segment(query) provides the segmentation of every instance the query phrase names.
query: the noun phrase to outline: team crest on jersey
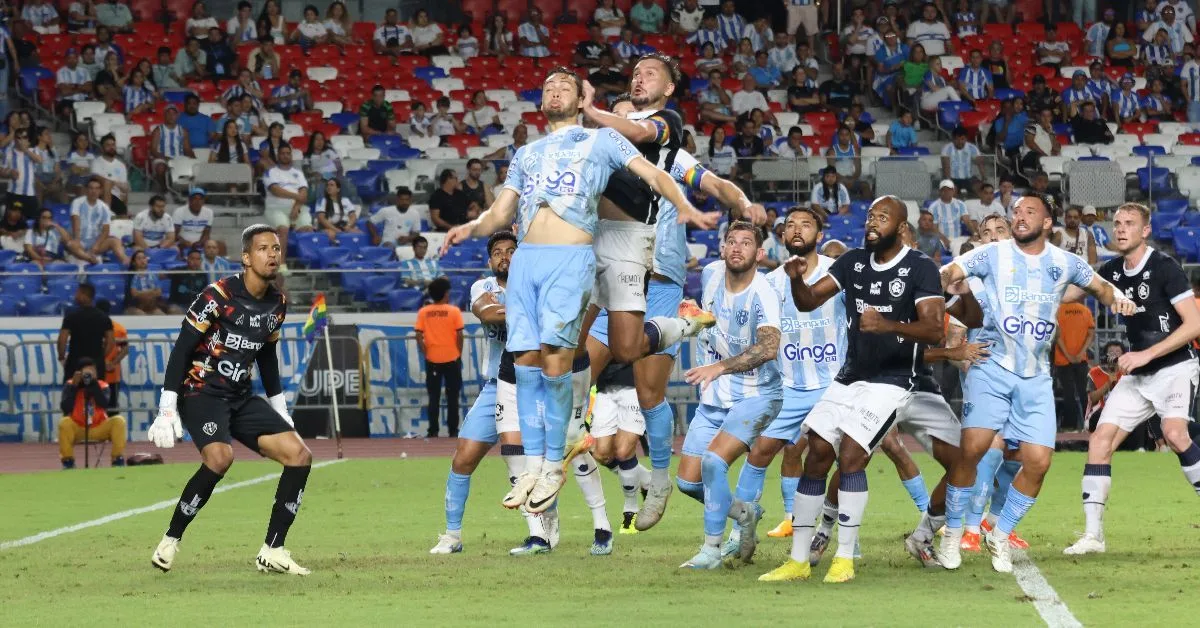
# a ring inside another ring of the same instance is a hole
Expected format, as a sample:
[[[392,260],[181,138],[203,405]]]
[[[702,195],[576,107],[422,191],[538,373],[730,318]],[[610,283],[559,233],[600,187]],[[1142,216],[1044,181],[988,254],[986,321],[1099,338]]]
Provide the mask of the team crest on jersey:
[[[865,266],[863,263],[855,263],[853,268],[854,272],[859,273],[860,273],[864,270]]]
[[[911,269],[907,267],[902,267],[897,270],[898,276],[901,277],[907,277]]]
[[[1058,281],[1062,275],[1062,269],[1056,266],[1050,266],[1047,270],[1048,273],[1054,281]]]
[[[574,142],[581,142],[585,141],[588,137],[587,133],[579,132],[571,134],[570,139]]]
[[[898,278],[892,280],[889,284],[889,293],[894,298],[899,298],[904,292],[906,285],[904,281]]]
[[[736,323],[740,326],[745,325],[749,319],[749,312],[745,310],[739,310],[735,316]]]
[[[1150,279],[1150,271],[1145,271],[1143,274],[1142,279],[1145,281]]]
[[[1150,289],[1147,283],[1144,282],[1139,284],[1137,291],[1138,297],[1142,300],[1148,299],[1150,293]]]
[[[964,401],[962,407],[962,416],[965,420],[973,409],[973,403],[969,401]]]

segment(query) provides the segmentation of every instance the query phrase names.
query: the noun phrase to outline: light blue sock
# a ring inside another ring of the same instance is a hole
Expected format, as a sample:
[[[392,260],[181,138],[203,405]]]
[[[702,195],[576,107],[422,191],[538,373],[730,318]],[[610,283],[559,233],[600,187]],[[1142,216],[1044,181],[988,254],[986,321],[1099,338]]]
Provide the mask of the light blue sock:
[[[450,471],[446,482],[445,501],[446,531],[452,533],[457,533],[461,531],[463,518],[465,510],[465,504],[469,494],[470,480],[470,475],[463,475]]]
[[[665,401],[648,410],[644,409],[642,411],[646,424],[646,432],[652,469],[665,469],[669,468],[672,455],[672,441],[674,417],[672,406]]]
[[[969,499],[971,487],[960,487],[947,484],[946,489],[946,527],[952,529],[961,528]]]
[[[743,502],[757,502],[761,499],[763,488],[765,481],[765,468],[755,466],[746,461],[740,472],[735,491],[735,495],[737,499]]]
[[[1036,498],[1025,495],[1015,488],[1010,488],[1004,507],[997,520],[996,531],[1007,537],[1016,527],[1036,502]]]
[[[702,472],[705,508],[704,517],[704,529],[706,537],[721,536],[725,533],[727,515],[733,502],[733,495],[729,487],[728,474],[729,465],[717,453],[706,451],[702,460]]]
[[[799,477],[793,477],[781,476],[781,485],[782,499],[785,513],[789,515],[793,513],[793,509],[795,496],[799,483]]]
[[[702,483],[689,481],[677,476],[676,481],[677,486],[682,493],[694,499],[698,502],[704,504],[704,491]]]
[[[923,513],[927,511],[930,501],[928,490],[924,482],[922,474],[918,473],[918,475],[908,480],[902,481],[902,485],[905,487],[919,512]]]
[[[523,446],[526,456],[541,457],[545,455],[545,434],[544,421],[541,411],[543,392],[543,381],[541,368],[515,365],[517,407]]]
[[[991,499],[991,503],[989,511],[993,515],[998,517],[1002,512],[1006,502],[1013,479],[1022,466],[1019,461],[1006,460],[1000,466],[996,473],[995,480],[995,489]]]
[[[993,485],[997,470],[1003,461],[1003,451],[996,449],[989,449],[977,465],[977,476],[969,500],[969,510],[966,516],[965,522],[968,527],[978,527],[982,520],[984,510]]]
[[[547,462],[561,462],[564,457],[566,442],[568,422],[572,412],[572,374],[568,373],[555,377],[548,377],[543,372],[542,377],[545,393],[545,458]]]

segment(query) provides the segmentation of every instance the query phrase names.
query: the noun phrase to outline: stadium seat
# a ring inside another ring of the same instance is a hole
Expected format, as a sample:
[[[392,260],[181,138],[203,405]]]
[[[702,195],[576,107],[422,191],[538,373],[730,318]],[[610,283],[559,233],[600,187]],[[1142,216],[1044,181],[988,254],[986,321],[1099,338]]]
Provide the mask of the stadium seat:
[[[324,269],[332,269],[339,268],[345,262],[349,261],[353,255],[353,251],[347,248],[332,246],[323,247],[318,250],[317,267]]]
[[[1156,194],[1163,194],[1171,191],[1170,180],[1170,173],[1166,168],[1140,168],[1136,170],[1139,183],[1139,188],[1144,192]]]
[[[1151,214],[1151,225],[1153,237],[1159,240],[1170,242],[1174,237],[1172,231],[1182,223],[1182,213],[1163,213],[1155,212]]]
[[[126,291],[126,279],[121,276],[102,276],[93,276],[90,281],[95,288],[97,301],[101,299],[106,299],[115,305],[119,303],[123,304]]]
[[[377,299],[382,296],[384,297],[397,288],[400,277],[397,273],[387,273],[383,274],[367,274],[363,279],[359,287],[359,293],[363,300],[371,301],[373,297]]]
[[[79,283],[75,278],[66,278],[59,276],[50,276],[46,282],[46,288],[47,294],[55,296],[61,300],[68,301],[72,299],[78,287]]]
[[[8,264],[12,262],[16,258],[18,254],[16,251],[8,249],[0,250],[0,268],[4,268]]]
[[[1173,230],[1172,237],[1176,253],[1183,261],[1192,263],[1200,261],[1200,229],[1188,227],[1178,227]]]
[[[358,232],[352,232],[348,233],[339,233],[336,239],[336,246],[348,249],[354,252],[369,244],[369,240],[367,234]]]
[[[178,250],[174,248],[168,249],[154,247],[146,251],[149,263],[163,265],[178,260],[179,256]]]
[[[1161,214],[1181,214],[1187,211],[1188,207],[1188,200],[1185,198],[1173,198],[1169,199],[1160,199],[1155,202],[1155,212]]]
[[[402,288],[388,293],[388,305],[390,310],[394,312],[414,312],[419,309],[423,302],[424,294],[421,290],[414,288]]]
[[[23,297],[23,301],[22,314],[26,316],[56,316],[62,314],[64,301],[56,295],[44,294],[28,294]]]
[[[16,295],[4,294],[0,294],[0,316],[11,317],[18,315],[21,303],[19,299]]]
[[[328,234],[318,231],[317,232],[299,233],[292,232],[296,239],[295,244],[295,248],[298,257],[308,263],[315,263],[319,258],[319,252],[322,248],[329,247],[331,244]],[[289,242],[289,248],[294,246]]]
[[[346,179],[355,186],[358,196],[367,202],[372,201],[381,194],[380,187],[381,173],[368,170],[353,170],[345,173]]]
[[[377,264],[394,260],[393,248],[381,246],[364,246],[358,250],[358,255],[361,261],[371,263]]]
[[[4,278],[0,283],[0,289],[4,294],[26,296],[34,294],[41,293],[42,287],[42,281],[40,276],[29,274],[21,274]]]
[[[690,237],[691,241],[704,245],[711,255],[715,255],[718,250],[718,239],[719,235],[717,231],[713,230],[698,230],[691,232]]]

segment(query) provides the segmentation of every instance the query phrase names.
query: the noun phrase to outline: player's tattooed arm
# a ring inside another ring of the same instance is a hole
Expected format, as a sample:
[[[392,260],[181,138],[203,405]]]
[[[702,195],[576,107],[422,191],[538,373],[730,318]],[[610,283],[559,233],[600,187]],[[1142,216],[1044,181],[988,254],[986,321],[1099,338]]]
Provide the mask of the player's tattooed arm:
[[[1136,305],[1122,293],[1110,282],[1102,278],[1097,274],[1093,274],[1092,279],[1084,291],[1096,298],[1102,305],[1109,307],[1114,313],[1126,316],[1134,314],[1136,310]]]
[[[727,358],[719,363],[725,374],[745,372],[756,368],[776,358],[781,335],[780,329],[775,327],[758,327],[757,332],[757,342],[741,354]]]
[[[505,324],[505,309],[503,305],[498,303],[494,295],[488,292],[484,292],[472,305],[471,311],[483,324]]]

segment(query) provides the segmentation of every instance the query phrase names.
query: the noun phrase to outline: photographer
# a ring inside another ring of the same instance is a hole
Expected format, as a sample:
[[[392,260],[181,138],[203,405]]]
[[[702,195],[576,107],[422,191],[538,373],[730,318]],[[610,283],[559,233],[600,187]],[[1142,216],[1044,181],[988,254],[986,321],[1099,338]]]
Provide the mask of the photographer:
[[[96,364],[91,358],[81,358],[78,362],[78,368],[63,387],[61,406],[64,416],[59,425],[60,458],[64,469],[74,469],[74,443],[83,442],[85,435],[90,442],[111,441],[112,467],[124,466],[124,452],[127,435],[126,421],[118,415],[109,416],[105,410],[109,399],[109,386],[98,377]]]

